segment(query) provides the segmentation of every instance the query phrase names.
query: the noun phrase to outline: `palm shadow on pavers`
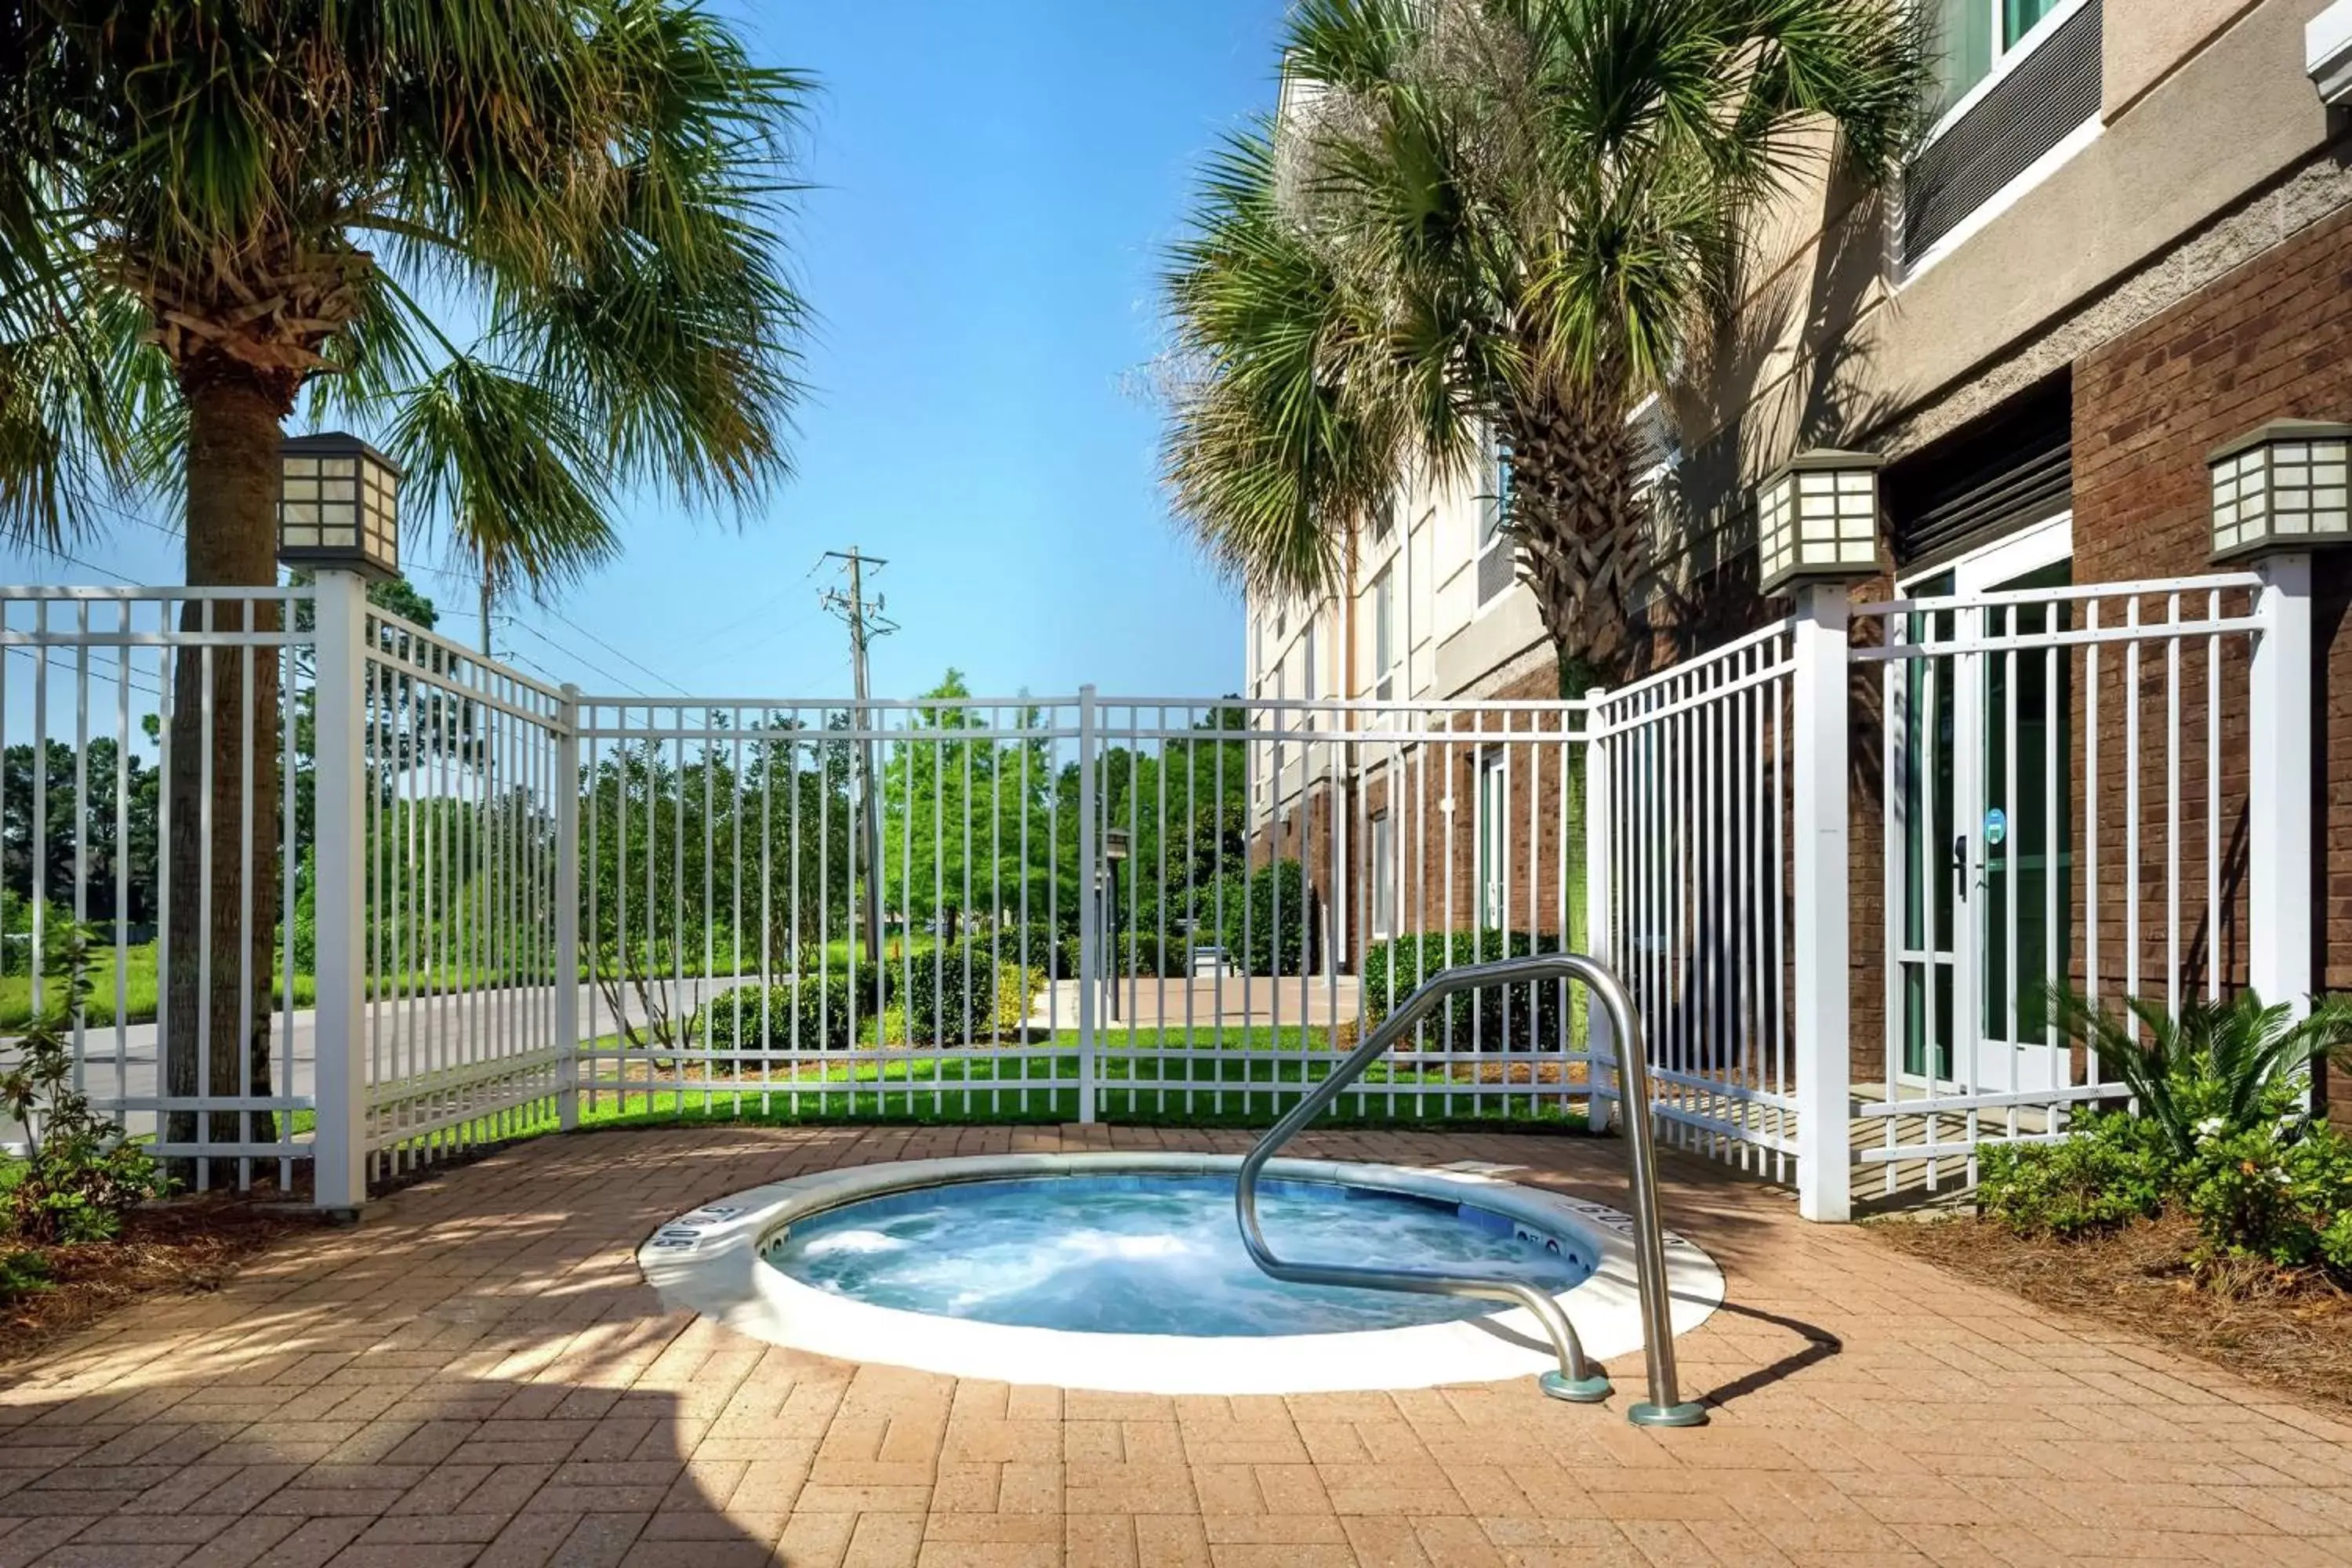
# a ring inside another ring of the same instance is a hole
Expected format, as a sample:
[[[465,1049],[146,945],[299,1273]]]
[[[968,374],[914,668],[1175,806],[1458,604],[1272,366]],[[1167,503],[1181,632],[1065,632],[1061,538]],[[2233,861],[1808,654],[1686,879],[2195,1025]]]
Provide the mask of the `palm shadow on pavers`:
[[[798,1560],[778,1551],[816,1443],[781,1437],[751,1444],[723,1433],[771,1428],[751,1415],[772,1390],[778,1416],[803,1380],[767,1380],[746,1400],[740,1376],[724,1379],[732,1403],[712,1412],[707,1395],[668,1388],[660,1360],[687,1335],[670,1320],[655,1357],[632,1363],[630,1333],[612,1335],[615,1354],[565,1378],[572,1358],[484,1337],[471,1352],[394,1351],[377,1354],[292,1348],[243,1359],[196,1351],[135,1370],[90,1365],[72,1376],[0,1387],[0,1565],[315,1563],[506,1568],[666,1563],[729,1566]],[[540,1375],[466,1376],[446,1363],[488,1358],[545,1361]]]

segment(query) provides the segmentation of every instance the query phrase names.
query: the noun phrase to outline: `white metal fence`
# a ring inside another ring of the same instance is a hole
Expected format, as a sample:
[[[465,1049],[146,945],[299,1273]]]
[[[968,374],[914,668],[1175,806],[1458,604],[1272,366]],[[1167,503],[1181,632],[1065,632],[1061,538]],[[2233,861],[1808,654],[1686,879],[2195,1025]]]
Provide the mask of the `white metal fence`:
[[[1622,973],[1644,1022],[1659,1126],[1678,1145],[1797,1187],[1803,1213],[1840,1218],[1856,1165],[1891,1184],[1964,1179],[1987,1140],[2048,1137],[2113,1086],[2036,1008],[2052,983],[2169,1001],[2247,982],[2287,1000],[2310,991],[2310,605],[2307,563],[2282,557],[2252,574],[1871,604],[1853,643],[1843,589],[1803,587],[1792,616],[1625,689],[1564,701],[1327,701],[1099,697],[830,701],[585,697],[533,681],[371,605],[348,574],[283,591],[0,589],[0,1053],[42,1016],[70,1034],[77,1082],[204,1184],[293,1178],[308,1158],[321,1204],[358,1203],[371,1182],[526,1130],[644,1114],[1265,1122],[1427,976],[1453,963],[1561,946],[1593,952]],[[1613,1047],[1583,995],[1558,985],[1455,998],[1339,1103],[1340,1114],[1384,1122],[1608,1114]],[[96,928],[87,1004],[67,1007],[60,931]],[[1882,1004],[1884,1069],[1873,1073],[1847,1020]],[[1872,701],[1884,754],[1851,769],[1847,743]],[[1849,824],[1885,858],[1857,879]],[[1853,965],[1850,920],[1885,950]]]
[[[1795,624],[1782,620],[1594,700],[1606,793],[1612,920],[1605,948],[1643,1020],[1662,1140],[1780,1181],[1791,1180],[1797,1158],[1796,1040],[1791,992],[1790,800]]]
[[[305,721],[311,696],[308,592],[299,590],[0,587],[0,1034],[15,1037],[35,1018],[48,1018],[71,1035],[75,1086],[165,1157],[194,1159],[197,1185],[249,1181],[258,1166],[284,1176],[306,1149],[311,1042],[294,1020],[301,997],[292,922],[278,914],[299,907],[314,762]],[[74,958],[59,939],[87,930],[84,1005],[70,1009]],[[0,1137],[17,1144],[25,1130],[7,1127]],[[0,1042],[0,1060],[21,1047]]]
[[[2280,955],[2271,975],[2258,973],[2249,898],[2293,876],[2273,852],[2258,858],[2252,833],[2293,821],[2309,769],[2258,742],[2249,715],[2277,695],[2256,689],[2256,654],[2286,613],[2283,596],[2266,606],[2264,577],[2239,573],[2177,581],[2034,588],[1860,605],[1875,633],[1853,658],[1877,668],[1884,728],[1881,791],[1885,871],[1884,1073],[1865,1092],[1856,1155],[1885,1189],[1973,1179],[1973,1154],[1986,1141],[2043,1141],[2063,1135],[2070,1110],[2123,1096],[2095,1052],[2070,1037],[2052,994],[2063,987],[2095,1002],[2145,997],[2169,1009],[2252,980],[2276,998],[2300,1002],[2310,983]]]
[[[579,991],[577,960],[560,951],[569,934],[562,879],[574,793],[570,709],[565,696],[358,599],[331,580],[320,588],[323,636],[331,642],[344,635],[337,616],[358,617],[358,734],[341,742],[360,779],[358,874],[341,906],[359,918],[366,1151],[371,1176],[385,1176],[543,1123],[555,1115]],[[327,843],[321,860],[350,849]]]

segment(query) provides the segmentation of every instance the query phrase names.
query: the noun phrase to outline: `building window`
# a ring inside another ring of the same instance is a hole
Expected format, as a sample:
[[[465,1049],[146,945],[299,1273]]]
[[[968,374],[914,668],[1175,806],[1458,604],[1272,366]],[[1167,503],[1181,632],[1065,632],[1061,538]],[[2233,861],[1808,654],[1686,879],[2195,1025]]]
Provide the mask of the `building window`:
[[[1514,578],[1512,539],[1507,530],[1511,490],[1509,458],[1497,433],[1490,425],[1482,431],[1478,474],[1479,524],[1477,575],[1478,603],[1484,606],[1509,587]]]
[[[1395,935],[1395,910],[1397,889],[1397,870],[1394,858],[1395,847],[1391,816],[1386,811],[1371,816],[1370,822],[1370,936],[1375,940],[1384,940]]]
[[[1997,62],[2024,44],[2035,26],[2058,7],[2061,0],[1932,0],[1930,28],[1933,50],[1941,76],[1939,105],[1948,110],[1992,71]]]
[[[1396,505],[1394,495],[1385,497],[1372,508],[1368,521],[1368,531],[1372,543],[1384,545],[1393,533]]]
[[[1394,629],[1395,602],[1393,567],[1384,567],[1376,578],[1373,588],[1373,669],[1376,699],[1388,700],[1393,695],[1392,672],[1396,658]]]
[[[1968,233],[1971,217],[1996,206],[2002,193],[2036,168],[2045,173],[2095,132],[2102,98],[2102,0],[1933,0],[1929,16],[1942,65],[1940,122],[1904,169],[1901,248],[1905,266],[1916,266],[1947,237]]]

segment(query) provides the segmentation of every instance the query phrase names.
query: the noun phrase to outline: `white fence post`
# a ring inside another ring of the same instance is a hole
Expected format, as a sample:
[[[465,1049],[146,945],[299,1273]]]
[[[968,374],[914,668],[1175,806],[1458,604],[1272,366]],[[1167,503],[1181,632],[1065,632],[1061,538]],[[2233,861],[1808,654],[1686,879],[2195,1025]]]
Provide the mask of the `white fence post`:
[[[1101,868],[1097,860],[1097,712],[1096,689],[1090,684],[1080,688],[1078,702],[1078,835],[1080,952],[1078,1006],[1080,1044],[1079,1060],[1078,1117],[1081,1123],[1092,1123],[1097,1117],[1097,986],[1102,967],[1100,945],[1104,893],[1098,882]]]
[[[2286,1003],[2297,1017],[2308,1011],[2312,989],[2312,653],[2311,560],[2307,553],[2285,553],[2260,560],[2253,568],[2264,581],[2256,599],[2263,627],[2253,645],[2250,671],[2248,803],[2249,982],[2266,1004]]]
[[[1596,687],[1584,692],[1587,706],[1584,720],[1587,740],[1583,747],[1586,953],[1614,969],[1612,879],[1610,829],[1613,806],[1609,741],[1595,733],[1601,723],[1600,709],[1607,692]],[[1606,1010],[1590,988],[1586,989],[1587,1046],[1592,1092],[1588,1100],[1589,1129],[1598,1134],[1608,1128],[1620,1081],[1613,1066],[1616,1045]]]
[[[1793,982],[1799,1203],[1802,1218],[1842,1222],[1850,1217],[1851,1150],[1848,779],[1848,593],[1843,583],[1814,583],[1798,588],[1793,645],[1792,724]]]
[[[554,888],[554,971],[558,1119],[562,1130],[575,1130],[579,1120],[578,1070],[580,976],[579,935],[580,869],[579,688],[568,682],[562,689],[562,699],[554,745],[554,816],[556,841]]]
[[[367,1075],[364,1061],[366,835],[365,681],[367,605],[365,581],[354,573],[323,568],[316,574],[315,799],[316,929],[313,1203],[321,1210],[355,1212],[365,1201]]]

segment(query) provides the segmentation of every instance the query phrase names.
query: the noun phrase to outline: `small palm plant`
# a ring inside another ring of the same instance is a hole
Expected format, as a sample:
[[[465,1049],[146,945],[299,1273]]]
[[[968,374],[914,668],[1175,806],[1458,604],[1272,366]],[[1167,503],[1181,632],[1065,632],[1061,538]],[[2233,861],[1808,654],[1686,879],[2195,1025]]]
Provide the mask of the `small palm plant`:
[[[2193,999],[2170,1015],[2160,999],[2128,996],[2116,1012],[2062,984],[2051,987],[2050,1007],[2072,1037],[2095,1054],[2100,1068],[2130,1091],[2144,1119],[2158,1131],[2167,1154],[2184,1162],[2195,1156],[2200,1142],[2308,1115],[2301,1104],[2314,1062],[2352,1046],[2352,998],[2330,997],[2318,1001],[2307,1016],[2294,1020],[2286,1003],[2265,1005],[2251,988],[2226,1001]]]

